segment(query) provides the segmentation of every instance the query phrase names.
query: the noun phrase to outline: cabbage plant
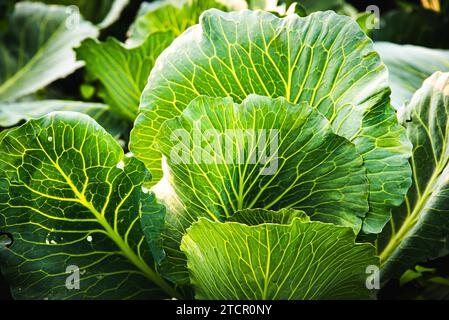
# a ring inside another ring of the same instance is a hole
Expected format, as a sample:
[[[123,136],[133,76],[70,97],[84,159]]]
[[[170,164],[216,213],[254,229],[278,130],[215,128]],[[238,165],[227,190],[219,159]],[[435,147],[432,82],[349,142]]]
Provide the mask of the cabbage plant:
[[[415,77],[401,77],[397,45],[383,42],[374,44],[353,18],[330,11],[318,11],[305,14],[302,6],[279,4],[269,9],[243,1],[187,1],[143,3],[124,43],[112,37],[103,42],[96,38],[101,30],[114,23],[127,2],[118,1],[104,8],[104,22],[92,20],[87,3],[75,29],[66,23],[71,14],[64,6],[25,2],[17,4],[9,17],[11,27],[0,38],[0,196],[0,268],[15,299],[219,299],[226,300],[373,299],[388,280],[400,278],[417,264],[446,255],[449,226],[448,152],[449,73],[444,73],[446,52],[406,46],[408,55],[441,59]],[[84,102],[48,90],[49,84],[81,67],[85,66]]]

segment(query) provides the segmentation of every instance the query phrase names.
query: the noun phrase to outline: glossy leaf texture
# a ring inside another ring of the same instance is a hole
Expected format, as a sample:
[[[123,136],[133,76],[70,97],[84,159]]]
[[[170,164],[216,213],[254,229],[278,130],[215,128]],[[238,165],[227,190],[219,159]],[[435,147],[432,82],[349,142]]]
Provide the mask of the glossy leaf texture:
[[[413,184],[407,195],[405,203],[398,209],[394,211],[393,218],[385,234],[382,242],[384,249],[379,253],[383,266],[383,281],[391,277],[398,277],[408,268],[412,267],[417,263],[438,257],[447,252],[447,241],[449,233],[449,150],[448,146],[449,132],[449,73],[443,73],[437,72],[424,82],[423,86],[416,93],[402,116],[402,120],[407,129],[408,135],[413,144],[413,155],[411,161],[413,172]]]
[[[379,54],[387,67],[389,72],[390,87],[392,92],[391,96],[392,104],[396,109],[400,109],[409,104],[414,94],[423,84],[424,80],[431,76],[436,71],[449,72],[449,50],[440,50],[427,48],[418,46],[406,45],[402,45],[386,42],[376,42],[374,45],[376,50]]]
[[[173,33],[169,32],[158,32],[148,36],[146,40],[139,46],[135,48],[128,48],[124,45],[113,38],[109,38],[106,42],[102,43],[92,39],[85,40],[80,47],[76,49],[78,59],[85,61],[87,70],[94,79],[99,79],[106,91],[105,101],[116,113],[129,120],[134,121],[137,115],[141,94],[147,82],[148,77],[154,65],[156,59],[163,50],[173,41],[174,37]]]
[[[32,120],[20,127],[8,130],[1,140],[0,151],[0,229],[12,235],[13,243],[9,249],[0,251],[0,267],[11,287],[12,294],[17,299],[134,299],[157,298],[168,295],[175,295],[171,287],[154,272],[151,266],[151,257],[139,221],[142,207],[141,202],[147,200],[149,196],[143,194],[140,186],[150,177],[143,164],[134,158],[126,157],[117,142],[102,128],[88,116],[79,113],[61,112],[48,115],[37,120]],[[78,290],[72,290],[76,284],[80,285]]]
[[[318,222],[305,222],[295,217],[289,224],[266,223],[255,225],[248,225],[232,222],[223,223],[210,221],[203,218],[191,226],[183,239],[181,248],[187,254],[188,264],[197,299],[254,300],[276,299],[289,300],[346,299],[369,299],[374,293],[365,286],[367,266],[377,266],[379,260],[374,256],[375,250],[371,244],[355,244],[355,236],[351,229]]]
[[[136,19],[130,28],[127,43],[133,46],[138,45],[144,41],[149,34],[162,31],[162,32],[171,31],[177,36],[181,34],[190,27],[198,23],[200,15],[207,9],[215,8],[223,10],[238,10],[246,8],[246,1],[242,0],[160,0],[152,2],[143,2],[140,8]]]
[[[70,14],[64,6],[47,5],[39,3],[20,2],[16,4],[14,12],[10,18],[8,25],[8,32],[2,35],[0,46],[0,102],[10,102],[41,89],[55,80],[62,78],[70,74],[78,68],[82,66],[82,62],[77,62],[73,48],[79,45],[83,39],[97,36],[98,30],[94,25],[81,19],[70,21]]]
[[[344,138],[333,133],[330,122],[318,112],[307,106],[290,104],[283,98],[272,98],[252,95],[240,104],[234,104],[231,98],[216,98],[200,97],[191,102],[182,115],[164,123],[157,137],[157,143],[162,153],[167,159],[168,184],[174,189],[166,197],[155,191],[167,206],[166,225],[163,235],[163,244],[168,256],[162,263],[161,271],[171,279],[181,282],[185,281],[185,266],[182,262],[183,258],[179,251],[179,243],[186,229],[201,216],[217,221],[230,218],[235,212],[243,209],[260,208],[278,210],[284,208],[292,208],[304,211],[313,219],[351,227],[356,234],[361,228],[363,219],[368,210],[368,182],[362,157],[358,154],[354,145]]]
[[[169,48],[160,55],[150,76],[148,85],[142,95],[140,114],[131,135],[130,148],[134,154],[153,170],[156,183],[162,175],[161,166],[161,156],[154,144],[154,138],[164,121],[178,115],[196,96],[232,97],[237,103],[243,101],[251,93],[273,97],[284,97],[293,104],[308,104],[329,119],[335,132],[353,142],[364,160],[370,185],[369,203],[370,211],[364,222],[363,230],[367,233],[379,233],[389,218],[391,207],[400,205],[410,184],[410,168],[408,163],[411,147],[405,135],[404,129],[398,124],[394,110],[389,104],[389,94],[387,72],[379,57],[373,50],[371,42],[354,21],[347,17],[330,12],[318,12],[304,18],[294,15],[281,19],[267,12],[243,10],[239,12],[227,13],[212,9],[202,15],[200,25],[193,27],[177,38]]]

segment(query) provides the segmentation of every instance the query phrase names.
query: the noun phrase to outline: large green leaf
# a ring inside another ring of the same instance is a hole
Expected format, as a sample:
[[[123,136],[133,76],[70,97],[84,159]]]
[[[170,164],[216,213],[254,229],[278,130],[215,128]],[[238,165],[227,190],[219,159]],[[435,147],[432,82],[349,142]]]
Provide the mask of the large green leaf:
[[[170,278],[180,282],[185,281],[185,266],[181,263],[183,258],[179,253],[179,243],[186,229],[201,216],[218,221],[229,218],[238,210],[254,208],[274,209],[291,208],[303,210],[313,219],[352,227],[356,233],[360,230],[363,218],[368,210],[368,183],[363,162],[354,145],[345,139],[333,133],[330,122],[315,110],[303,105],[288,104],[283,97],[277,99],[251,95],[241,105],[233,104],[232,98],[216,98],[200,97],[192,101],[181,117],[166,121],[161,128],[157,138],[157,144],[167,160],[169,182],[174,191],[164,201],[169,209],[166,216],[166,229],[163,235],[163,244],[167,251],[167,257],[160,270]],[[174,209],[170,203],[176,197],[179,201]]]
[[[151,35],[138,47],[129,49],[113,38],[109,38],[105,43],[100,43],[93,39],[89,39],[83,42],[80,48],[76,49],[78,59],[84,60],[88,71],[94,78],[98,78],[104,86],[106,90],[105,102],[115,111],[119,114],[133,121],[134,121],[137,115],[141,94],[147,82],[148,77],[157,57],[174,40],[174,35],[170,32],[159,32]]]
[[[370,211],[364,223],[364,232],[378,233],[389,219],[391,207],[400,205],[410,184],[410,168],[408,162],[411,147],[402,127],[398,125],[395,113],[389,103],[387,72],[379,57],[373,50],[371,41],[366,37],[355,22],[349,18],[330,12],[318,12],[304,18],[293,15],[281,19],[267,12],[246,10],[236,13],[226,13],[211,9],[202,15],[201,24],[186,31],[159,57],[142,97],[141,111],[131,135],[130,148],[134,154],[153,170],[156,182],[162,175],[160,154],[154,146],[154,138],[164,121],[178,115],[196,96],[203,95],[218,97],[230,96],[239,103],[252,93],[275,97],[282,96],[294,104],[306,103],[318,110],[331,121],[335,132],[353,142],[364,159],[370,185]]]
[[[279,209],[289,207],[304,210],[314,219],[350,226],[357,231],[361,228],[361,220],[368,209],[367,201],[368,185],[362,160],[353,144],[332,132],[331,124],[323,115],[305,105],[294,105],[286,102],[285,98],[273,98],[251,95],[240,104],[234,104],[231,98],[216,98],[200,97],[192,101],[181,117],[166,121],[162,126],[156,139],[162,154],[166,156],[172,183],[177,194],[194,219],[199,216],[209,216],[213,219],[229,218],[235,211],[247,208]],[[188,158],[179,160],[178,148],[187,153]]]
[[[268,223],[251,226],[233,222],[223,223],[210,221],[204,218],[193,224],[183,239],[181,248],[186,253],[192,282],[196,289],[196,299],[233,299],[237,300],[288,299],[368,299],[375,293],[366,288],[367,266],[378,266],[378,259],[374,256],[375,250],[371,244],[355,244],[355,236],[351,229],[318,222],[305,222],[295,218],[289,225]]]
[[[184,32],[188,28],[198,23],[200,15],[206,10],[212,8],[217,8],[223,10],[238,10],[246,7],[246,2],[243,0],[160,0],[149,3],[144,1],[139,10],[137,18],[130,28],[128,43],[132,45],[137,45],[144,41],[149,34],[160,31],[171,31],[177,36]]]
[[[0,40],[0,101],[12,101],[42,88],[55,80],[71,73],[83,64],[76,61],[75,54],[72,49],[80,44],[83,39],[97,36],[98,32],[94,26],[86,21],[80,20],[75,24],[68,23],[69,12],[65,6],[49,6],[39,3],[25,3],[16,4],[14,13],[10,18],[8,31]]]
[[[445,50],[428,49],[423,47],[407,45],[401,45],[385,42],[376,42],[375,47],[389,70],[392,104],[395,108],[399,109],[409,103],[413,95],[422,85],[424,80],[431,76],[434,72],[439,71],[445,72],[449,71],[449,51]]]
[[[37,120],[31,120],[21,127],[9,130],[3,138],[0,145],[0,229],[12,234],[14,241],[10,249],[0,251],[0,266],[11,287],[14,297],[20,299],[99,299],[156,298],[166,296],[158,285],[169,294],[175,294],[165,281],[156,274],[148,263],[151,259],[139,222],[140,201],[148,200],[148,195],[143,196],[140,186],[150,176],[143,164],[134,158],[125,157],[121,148],[109,134],[89,117],[79,113],[64,112],[51,114]],[[80,273],[80,290],[67,290],[66,279],[72,274],[65,271],[71,266],[77,266]]]
[[[400,276],[403,271],[417,263],[428,259],[435,258],[447,250],[447,240],[449,233],[449,83],[449,73],[443,73],[437,72],[424,82],[422,88],[418,90],[402,116],[402,120],[406,126],[408,135],[413,144],[413,155],[411,161],[413,172],[413,184],[406,197],[406,201],[399,209],[395,210],[388,231],[388,241],[380,254],[385,279],[390,276]]]

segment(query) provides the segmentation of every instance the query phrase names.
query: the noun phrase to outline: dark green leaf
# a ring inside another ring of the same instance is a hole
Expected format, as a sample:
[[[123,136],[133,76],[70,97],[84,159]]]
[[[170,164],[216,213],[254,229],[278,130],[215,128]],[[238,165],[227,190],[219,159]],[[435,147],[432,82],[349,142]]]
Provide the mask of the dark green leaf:
[[[65,112],[51,114],[37,120],[32,120],[20,127],[9,130],[3,138],[0,145],[0,229],[12,234],[14,241],[10,249],[0,251],[0,266],[11,287],[12,293],[16,299],[128,299],[158,298],[166,296],[160,288],[170,294],[177,295],[168,284],[157,275],[150,265],[151,259],[139,221],[140,202],[146,200],[139,186],[150,177],[144,165],[134,158],[125,157],[121,148],[109,134],[89,117],[80,113]],[[70,290],[65,284],[75,267],[80,273],[80,289]]]
[[[383,280],[393,277],[398,277],[407,269],[419,262],[438,257],[447,252],[446,243],[449,232],[449,150],[448,146],[449,132],[449,73],[443,73],[437,72],[424,82],[422,88],[418,90],[402,116],[402,120],[406,126],[408,135],[413,145],[413,155],[411,161],[413,172],[413,184],[407,195],[405,203],[401,207],[394,211],[388,232],[383,236],[388,238],[380,255],[383,271]]]

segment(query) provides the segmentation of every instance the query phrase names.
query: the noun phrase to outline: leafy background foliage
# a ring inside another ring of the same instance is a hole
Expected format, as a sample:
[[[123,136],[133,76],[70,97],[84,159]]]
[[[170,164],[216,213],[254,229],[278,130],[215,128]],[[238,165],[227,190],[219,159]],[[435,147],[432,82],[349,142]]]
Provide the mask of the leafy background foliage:
[[[129,133],[139,112],[140,96],[144,90],[142,109],[151,109],[152,94],[144,94],[148,76],[155,65],[159,73],[170,78],[171,72],[167,66],[155,63],[160,53],[188,28],[196,24],[203,11],[212,7],[227,11],[244,7],[264,9],[269,1],[185,0],[168,2],[56,0],[31,1],[18,16],[14,16],[14,0],[0,2],[0,141],[11,152],[3,153],[0,192],[0,210],[12,210],[3,205],[11,202],[8,192],[15,189],[36,213],[30,218],[17,211],[10,220],[0,220],[2,228],[11,223],[11,230],[23,235],[15,242],[16,254],[0,250],[0,259],[16,266],[25,257],[24,270],[33,271],[27,276],[16,276],[16,270],[7,266],[1,270],[8,277],[8,283],[0,277],[0,297],[9,297],[9,285],[15,297],[66,298],[51,281],[61,284],[59,270],[41,267],[43,261],[73,261],[90,266],[88,279],[99,286],[79,293],[84,297],[127,298],[177,296],[156,273],[164,273],[164,264],[171,255],[183,261],[179,270],[185,273],[187,255],[197,298],[270,298],[294,294],[296,298],[313,297],[345,297],[348,288],[362,297],[370,296],[359,286],[365,273],[355,264],[348,266],[357,277],[338,277],[322,292],[302,281],[297,291],[285,293],[275,278],[295,277],[282,268],[272,272],[258,272],[268,267],[260,262],[254,275],[267,280],[254,281],[237,273],[233,276],[248,284],[240,290],[216,292],[213,286],[231,281],[229,265],[215,250],[226,250],[251,265],[251,252],[261,252],[270,243],[282,247],[307,235],[300,230],[327,229],[329,246],[333,239],[345,244],[342,254],[363,256],[361,265],[377,263],[373,246],[366,244],[358,246],[353,243],[368,241],[375,245],[381,261],[386,280],[378,298],[449,299],[447,192],[447,128],[449,72],[449,1],[369,1],[381,8],[380,29],[371,30],[364,27],[371,16],[365,13],[366,1],[323,0],[301,1],[294,10],[302,16],[321,10],[331,10],[355,19],[366,33],[375,41],[374,50],[378,52],[390,75],[389,83],[382,83],[387,70],[377,67],[375,74],[383,85],[368,90],[376,90],[381,112],[374,112],[365,125],[371,129],[368,140],[380,136],[390,143],[381,153],[383,157],[394,159],[391,172],[384,171],[387,161],[378,163],[379,171],[372,175],[370,201],[371,211],[360,210],[359,214],[374,217],[365,230],[378,233],[389,217],[389,208],[400,205],[410,181],[403,180],[405,155],[410,152],[404,132],[414,145],[412,160],[412,185],[403,204],[393,210],[393,217],[379,235],[360,234],[356,240],[350,228],[309,220],[310,212],[288,210],[252,212],[228,210],[229,199],[220,195],[214,205],[201,203],[202,211],[218,213],[214,222],[202,219],[192,225],[193,220],[184,225],[182,234],[169,233],[177,247],[171,252],[164,234],[166,218],[185,211],[185,204],[196,202],[186,190],[194,186],[200,193],[212,185],[195,178],[193,169],[190,185],[178,168],[171,168],[174,179],[171,183],[178,198],[163,204],[164,196],[141,191],[140,185],[144,180],[149,187],[159,180],[158,168],[150,168],[156,180],[149,184],[143,165],[136,158],[123,156],[128,152]],[[100,232],[92,236],[94,243],[87,241],[95,219],[91,220],[92,209],[105,204],[101,198],[85,201],[78,199],[79,208],[60,199],[72,194],[66,184],[59,190],[48,189],[40,180],[46,174],[59,180],[60,174],[52,161],[41,161],[35,168],[28,163],[40,152],[52,152],[44,144],[40,150],[25,137],[61,146],[52,158],[82,166],[82,158],[91,159],[95,178],[83,185],[83,172],[75,170],[68,175],[81,187],[102,189],[102,182],[108,181],[117,198],[105,198],[123,203],[134,216],[120,221],[121,211],[113,217],[109,208],[105,220],[109,226],[119,221],[116,235]],[[101,168],[95,168],[93,155],[73,140],[73,149],[65,150],[65,143],[72,133],[80,130],[91,136],[87,144],[91,151],[98,147],[94,140],[101,136],[107,150]],[[77,221],[64,221],[66,229],[50,232],[29,232],[38,223],[55,223],[52,219],[45,222],[39,214],[43,210],[56,220],[65,218],[58,207],[78,214]],[[77,32],[63,27],[70,13],[62,7],[52,10],[37,2],[55,5],[78,5],[83,16]],[[243,233],[253,235],[253,240],[236,242],[234,247],[219,246],[212,249],[204,234],[217,240],[217,245]],[[101,125],[102,129],[89,118],[58,115],[30,121],[23,127],[15,128],[27,120],[39,118],[52,111],[74,111],[87,114]],[[190,114],[183,115],[184,123],[168,122],[162,129],[168,131],[179,126],[190,127],[199,106],[190,105]],[[221,278],[198,262],[198,249],[205,253],[210,265],[224,268]],[[178,89],[175,106],[180,112],[190,103],[189,94]],[[395,125],[393,108],[388,107],[388,86],[392,89],[391,102],[406,131]],[[321,103],[310,106],[323,109],[327,105],[326,96],[312,90],[311,94]],[[268,10],[282,16],[291,1],[280,1],[278,6]],[[267,229],[280,230],[291,238],[264,237]],[[246,97],[234,87],[226,92],[240,104]],[[27,241],[35,242],[35,250],[21,256],[20,251]],[[108,281],[120,282],[123,275],[130,277],[115,293]],[[51,290],[44,294],[28,283],[31,278],[34,284],[45,283]],[[124,183],[101,178],[106,171],[112,172]],[[310,281],[321,281],[315,275],[321,264],[309,269]],[[108,269],[112,263],[132,272],[114,274],[117,268]],[[391,119],[391,126],[372,126],[381,119]],[[111,264],[85,257],[99,253]],[[172,118],[173,107],[159,114],[163,118]],[[126,255],[115,252],[118,243],[126,243],[131,250],[118,246]],[[324,243],[323,239],[310,239],[310,248]],[[30,188],[38,187],[41,199],[37,201]],[[154,77],[146,91],[162,83]],[[384,184],[391,175],[397,173],[396,183]],[[368,54],[365,61],[379,62],[378,57]],[[163,136],[159,135],[159,149],[165,149]],[[59,132],[48,142],[49,129]],[[200,89],[209,95],[219,87]],[[164,294],[153,286],[155,282],[166,289]],[[341,261],[334,258],[335,268],[342,268]],[[307,259],[308,246],[299,252]],[[128,242],[125,230],[134,230]],[[180,293],[188,297],[192,294],[188,288]],[[288,254],[272,263],[292,258]],[[374,177],[378,173],[385,175],[376,182]],[[225,115],[215,110],[212,117]],[[341,139],[353,137],[343,132]],[[360,147],[357,153],[370,152]],[[13,181],[13,185],[6,186],[4,181]],[[325,265],[331,256],[323,256]],[[142,227],[135,221],[139,215]],[[255,89],[251,93],[265,94]],[[78,241],[85,246],[73,246]],[[67,249],[61,255],[59,247]],[[241,254],[247,247],[249,254]],[[14,147],[20,142],[22,149]],[[152,161],[141,156],[144,162]],[[284,94],[268,94],[276,97]]]

